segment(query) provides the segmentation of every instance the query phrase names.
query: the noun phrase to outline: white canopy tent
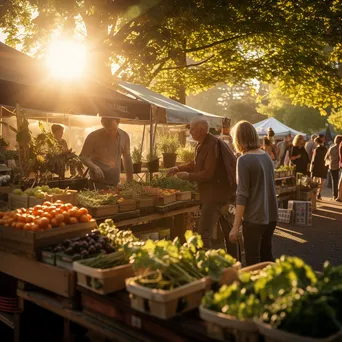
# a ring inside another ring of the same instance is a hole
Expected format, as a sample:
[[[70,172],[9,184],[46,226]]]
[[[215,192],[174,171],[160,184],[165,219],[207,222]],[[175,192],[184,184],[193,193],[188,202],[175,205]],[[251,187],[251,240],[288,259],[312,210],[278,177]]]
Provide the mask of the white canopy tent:
[[[295,135],[300,134],[304,136],[306,135],[306,133],[300,132],[287,126],[276,119],[272,117],[268,118],[252,125],[254,126],[259,136],[266,136],[269,128],[273,128],[272,129],[277,137],[283,137],[290,133],[291,135]]]
[[[194,117],[203,116],[208,121],[211,127],[221,127],[222,123],[223,117],[207,113],[190,107],[177,102],[150,90],[143,86],[121,81],[118,82],[119,87],[139,99],[149,103],[153,106],[154,118],[153,122],[164,124],[188,124]]]

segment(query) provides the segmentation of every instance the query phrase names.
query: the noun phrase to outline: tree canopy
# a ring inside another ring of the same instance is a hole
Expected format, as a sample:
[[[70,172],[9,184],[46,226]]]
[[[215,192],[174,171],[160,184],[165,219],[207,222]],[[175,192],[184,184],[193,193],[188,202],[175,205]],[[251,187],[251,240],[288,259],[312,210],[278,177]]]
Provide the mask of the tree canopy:
[[[233,84],[247,83],[254,79],[269,83],[278,82],[280,89],[296,103],[321,109],[342,107],[342,85],[339,69],[342,58],[342,2],[337,0],[132,0],[1,0],[0,15],[0,25],[8,35],[7,42],[13,45],[22,42],[24,51],[28,51],[34,46],[39,46],[39,52],[43,52],[48,41],[54,39],[53,33],[82,35],[91,47],[92,56],[91,67],[97,75],[108,76],[110,63],[117,65],[114,76],[149,86],[160,92],[184,102],[186,93],[199,91],[210,88],[220,83]]]
[[[321,115],[318,109],[310,108],[306,106],[294,105],[292,104],[290,99],[282,94],[277,87],[273,87],[269,93],[265,96],[265,100],[257,106],[257,111],[261,114],[269,117],[273,117],[287,125],[299,131],[309,133],[318,132],[324,129],[327,122],[325,117]]]

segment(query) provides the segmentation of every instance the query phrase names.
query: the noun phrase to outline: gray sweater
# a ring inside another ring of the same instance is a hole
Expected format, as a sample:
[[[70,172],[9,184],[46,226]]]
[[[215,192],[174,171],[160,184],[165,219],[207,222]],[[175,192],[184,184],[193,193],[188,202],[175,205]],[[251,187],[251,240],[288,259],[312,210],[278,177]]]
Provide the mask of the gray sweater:
[[[237,198],[236,203],[245,206],[244,221],[256,224],[266,224],[277,221],[278,212],[275,188],[274,173],[274,167],[271,159],[267,153],[261,154],[245,154],[238,158],[237,165]]]

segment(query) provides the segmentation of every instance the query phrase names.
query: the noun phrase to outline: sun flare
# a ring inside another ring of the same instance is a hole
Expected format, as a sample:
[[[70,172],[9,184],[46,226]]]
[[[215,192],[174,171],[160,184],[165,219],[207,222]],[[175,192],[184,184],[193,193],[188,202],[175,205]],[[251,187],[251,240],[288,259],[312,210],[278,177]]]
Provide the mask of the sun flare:
[[[53,42],[49,47],[46,56],[46,65],[50,72],[52,76],[59,78],[65,79],[69,79],[78,78],[83,74],[85,68],[87,57],[87,50],[85,46],[79,42],[70,40],[62,40]]]

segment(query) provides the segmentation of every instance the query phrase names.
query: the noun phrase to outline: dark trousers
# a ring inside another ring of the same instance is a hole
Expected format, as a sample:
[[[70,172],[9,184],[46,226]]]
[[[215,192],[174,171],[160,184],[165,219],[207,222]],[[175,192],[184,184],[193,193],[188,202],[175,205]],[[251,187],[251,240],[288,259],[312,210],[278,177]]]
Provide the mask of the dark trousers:
[[[339,170],[330,170],[331,179],[332,183],[332,194],[336,199],[338,196],[338,188],[339,174]]]
[[[231,255],[235,258],[239,259],[238,252],[237,253],[238,248],[237,244],[232,244],[229,240],[229,234],[232,228],[234,219],[234,215],[229,215],[228,220],[226,220],[220,211],[222,205],[214,203],[210,203],[206,204],[203,204],[201,208],[201,214],[199,228],[198,232],[202,237],[204,245],[204,248],[210,249],[213,246],[211,241],[214,227],[219,222],[222,231],[224,235],[225,245],[227,253]]]
[[[246,263],[247,266],[266,261],[274,261],[272,250],[272,238],[274,231],[276,227],[276,222],[272,222],[266,225],[260,225],[251,223],[244,221],[243,224],[243,233]]]

